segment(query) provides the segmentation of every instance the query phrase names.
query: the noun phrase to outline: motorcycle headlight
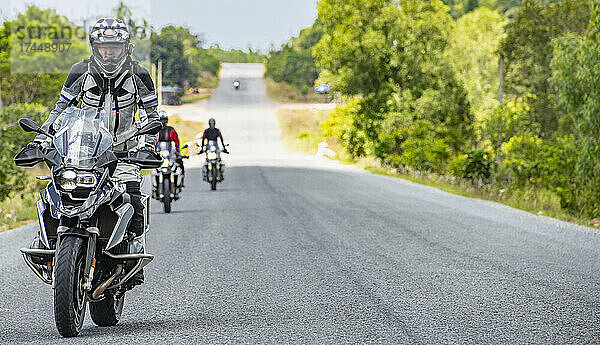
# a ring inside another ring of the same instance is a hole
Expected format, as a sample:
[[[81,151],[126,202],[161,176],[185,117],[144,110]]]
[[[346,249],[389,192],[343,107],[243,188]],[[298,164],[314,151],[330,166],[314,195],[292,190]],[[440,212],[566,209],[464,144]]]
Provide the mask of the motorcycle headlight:
[[[77,176],[77,183],[76,183],[78,187],[88,188],[92,188],[96,186],[97,182],[97,180],[96,176],[90,173],[78,173]]]
[[[62,189],[66,191],[70,191],[74,190],[77,186],[77,173],[73,170],[64,170],[57,176],[56,177],[56,182],[58,186]]]
[[[82,172],[78,172],[73,170],[68,169],[61,172],[56,178],[56,182],[58,186],[62,189],[66,191],[71,191],[78,187],[87,188],[91,188],[95,187],[97,183],[97,179],[95,175],[91,173]]]
[[[217,158],[217,156],[216,152],[208,152],[207,156],[209,160],[213,160]]]

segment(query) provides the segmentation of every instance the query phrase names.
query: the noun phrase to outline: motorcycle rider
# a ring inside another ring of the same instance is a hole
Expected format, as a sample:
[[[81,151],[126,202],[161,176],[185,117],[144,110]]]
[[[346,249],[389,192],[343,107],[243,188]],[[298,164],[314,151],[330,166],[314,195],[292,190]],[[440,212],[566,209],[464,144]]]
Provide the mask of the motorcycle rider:
[[[167,126],[168,120],[168,114],[163,110],[159,110],[159,120],[163,123],[163,127],[160,131],[158,137],[158,141],[167,141],[165,142],[174,141],[177,152],[177,157],[176,161],[179,165],[181,169],[181,187],[184,187],[184,182],[185,172],[184,168],[183,159],[180,153],[180,145],[178,135],[175,129],[171,126]]]
[[[122,20],[114,18],[103,18],[98,20],[92,28],[88,38],[93,52],[91,57],[73,65],[62,88],[60,96],[42,129],[52,134],[60,128],[62,112],[70,106],[79,106],[86,109],[102,107],[110,117],[110,129],[113,135],[113,150],[118,151],[130,151],[140,150],[154,154],[158,135],[146,135],[127,140],[141,125],[160,120],[157,111],[158,99],[152,79],[148,71],[131,58],[134,46],[130,41],[129,29]],[[135,210],[128,228],[128,238],[130,242],[130,251],[139,252],[143,251],[141,244],[133,238],[143,234],[144,218],[140,187],[141,177],[140,168],[136,165],[119,161],[113,176],[125,184],[127,192],[131,197],[131,204]],[[30,145],[37,145],[48,148],[51,139],[40,133]],[[143,271],[131,278],[133,284],[140,284],[144,282]],[[136,112],[139,108],[139,122],[136,127]]]
[[[201,144],[201,148],[199,152],[201,155],[205,150],[205,141],[216,141],[219,137],[223,148],[221,152],[228,153],[224,141],[221,131],[215,127],[216,122],[214,118],[210,118],[208,122],[210,127],[204,130]],[[220,171],[220,179],[223,180],[223,168]]]

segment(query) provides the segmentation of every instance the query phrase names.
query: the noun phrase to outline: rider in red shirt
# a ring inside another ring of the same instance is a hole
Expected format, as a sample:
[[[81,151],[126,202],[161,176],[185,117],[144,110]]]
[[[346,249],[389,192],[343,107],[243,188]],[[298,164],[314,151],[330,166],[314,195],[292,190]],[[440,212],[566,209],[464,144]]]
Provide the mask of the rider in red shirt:
[[[181,187],[184,187],[184,182],[185,172],[182,158],[179,153],[180,145],[178,135],[176,131],[173,127],[167,125],[168,121],[168,117],[167,113],[162,109],[159,113],[159,120],[163,123],[163,127],[160,131],[158,137],[158,142],[165,141],[170,141],[174,142],[177,150],[177,163],[180,165],[182,174],[181,181]]]
[[[159,133],[159,137],[158,141],[171,141],[175,142],[176,149],[179,150],[179,140],[178,135],[176,131],[173,127],[167,125],[168,120],[168,116],[164,110],[161,110],[159,114],[160,121],[163,123],[163,127]]]

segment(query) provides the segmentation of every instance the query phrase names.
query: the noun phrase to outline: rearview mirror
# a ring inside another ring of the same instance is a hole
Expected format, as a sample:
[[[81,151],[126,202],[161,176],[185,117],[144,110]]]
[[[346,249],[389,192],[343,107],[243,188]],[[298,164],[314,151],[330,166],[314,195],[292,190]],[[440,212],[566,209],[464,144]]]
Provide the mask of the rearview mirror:
[[[160,121],[153,121],[155,122],[148,123],[137,132],[137,135],[154,134],[158,134],[163,125]]]
[[[42,134],[49,136],[49,134],[42,130],[39,125],[32,120],[28,118],[23,118],[19,120],[19,124],[22,129],[26,132],[34,132]]]

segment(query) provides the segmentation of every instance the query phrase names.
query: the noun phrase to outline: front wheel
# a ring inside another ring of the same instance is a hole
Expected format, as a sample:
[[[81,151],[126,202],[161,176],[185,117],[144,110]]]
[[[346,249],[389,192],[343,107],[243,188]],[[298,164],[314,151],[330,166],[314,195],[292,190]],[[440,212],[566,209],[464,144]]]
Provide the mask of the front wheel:
[[[91,318],[95,324],[102,327],[105,326],[113,326],[117,324],[120,320],[124,303],[124,299],[125,295],[123,294],[118,298],[114,295],[108,295],[102,300],[98,302],[91,302],[89,306]]]
[[[216,190],[217,181],[217,177],[218,173],[217,171],[216,164],[213,164],[211,170],[211,190]]]
[[[55,266],[54,312],[56,325],[59,332],[63,337],[73,337],[78,335],[83,325],[85,314],[85,308],[87,302],[83,286],[85,282],[84,272],[85,264],[85,258],[84,241],[81,237],[69,236],[61,240],[60,246]]]
[[[163,204],[164,212],[166,213],[170,213],[171,211],[171,198],[170,194],[171,192],[170,179],[164,177],[163,182]]]

